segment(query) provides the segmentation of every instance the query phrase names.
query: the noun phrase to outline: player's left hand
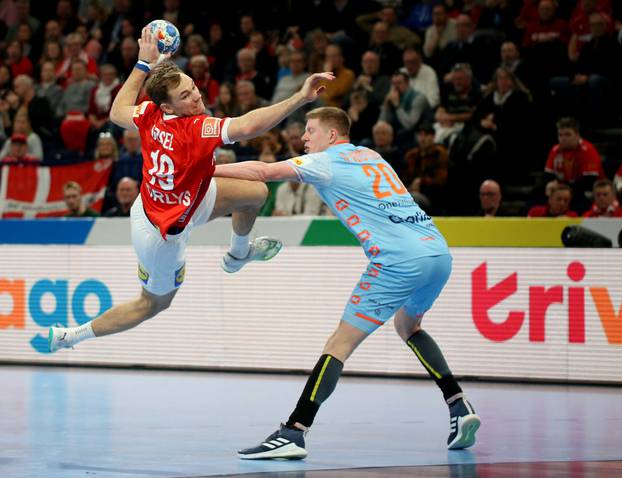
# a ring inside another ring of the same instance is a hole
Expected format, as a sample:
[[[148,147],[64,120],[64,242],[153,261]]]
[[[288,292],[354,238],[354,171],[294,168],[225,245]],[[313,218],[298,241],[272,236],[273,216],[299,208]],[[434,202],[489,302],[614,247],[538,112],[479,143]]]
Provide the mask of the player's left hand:
[[[324,72],[322,73],[316,73],[307,78],[302,87],[301,92],[305,99],[309,103],[315,101],[324,89],[327,81],[332,81],[335,77],[332,72]]]
[[[148,62],[152,68],[153,67],[162,60],[170,57],[170,53],[162,55],[160,53],[157,46],[157,40],[148,27],[144,27],[142,30],[141,37],[138,41],[139,47],[138,59]]]

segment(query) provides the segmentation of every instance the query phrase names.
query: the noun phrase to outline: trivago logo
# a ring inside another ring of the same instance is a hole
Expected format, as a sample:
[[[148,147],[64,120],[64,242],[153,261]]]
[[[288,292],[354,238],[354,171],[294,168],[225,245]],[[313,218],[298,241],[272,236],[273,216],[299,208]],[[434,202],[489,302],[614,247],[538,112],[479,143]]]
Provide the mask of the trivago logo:
[[[14,279],[0,278],[0,329],[12,328],[25,329],[28,312],[36,324],[47,329],[51,325],[60,324],[64,326],[69,325],[69,317],[72,316],[75,322],[80,325],[89,321],[112,306],[112,296],[107,286],[99,280],[91,279],[80,282],[74,289],[70,291],[69,281],[64,279],[42,279],[36,282],[28,289],[26,281],[22,279]],[[30,341],[33,348],[41,353],[48,353],[47,330],[42,334],[36,334]],[[95,295],[99,302],[99,312],[89,315],[86,310],[86,302],[90,295]]]
[[[565,294],[563,285],[552,285],[547,287],[540,285],[532,285],[528,287],[529,307],[529,342],[545,342],[545,320],[548,307],[553,304],[567,304],[568,343],[585,343],[585,291],[588,291],[593,301],[609,344],[622,345],[622,306],[616,314],[607,286],[584,287],[577,284],[585,278],[586,268],[581,262],[575,261],[567,266],[567,277],[578,286],[568,286]],[[526,312],[517,310],[509,312],[505,321],[498,323],[491,320],[489,314],[490,309],[514,294],[518,288],[518,273],[514,272],[498,283],[489,286],[487,278],[489,270],[485,261],[472,271],[471,301],[472,315],[475,325],[483,336],[493,341],[506,341],[514,337],[520,330],[526,317]]]

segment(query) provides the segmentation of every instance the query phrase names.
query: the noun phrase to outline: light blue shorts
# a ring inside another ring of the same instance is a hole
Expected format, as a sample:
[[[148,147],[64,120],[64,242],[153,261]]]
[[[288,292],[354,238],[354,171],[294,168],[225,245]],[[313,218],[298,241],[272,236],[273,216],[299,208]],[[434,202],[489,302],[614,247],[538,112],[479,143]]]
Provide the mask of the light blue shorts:
[[[408,315],[414,317],[422,317],[425,312],[429,310],[445,285],[451,273],[452,261],[451,255],[445,255],[418,258],[398,265],[387,266],[371,263],[355,288],[345,309],[342,320],[369,334],[385,323],[403,306]]]

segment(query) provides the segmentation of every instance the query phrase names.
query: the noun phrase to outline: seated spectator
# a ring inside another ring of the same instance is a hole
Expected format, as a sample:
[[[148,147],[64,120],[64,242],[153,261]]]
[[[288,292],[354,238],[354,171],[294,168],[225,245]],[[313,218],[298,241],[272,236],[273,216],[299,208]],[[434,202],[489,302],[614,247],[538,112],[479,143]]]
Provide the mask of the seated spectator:
[[[296,92],[300,90],[304,82],[309,76],[309,74],[306,70],[306,59],[304,53],[301,51],[294,51],[289,54],[288,63],[289,73],[280,78],[275,88],[271,101],[272,105],[288,98]]]
[[[276,191],[275,202],[272,216],[296,216],[294,215],[312,216],[327,215],[327,208],[313,187],[309,184],[286,181],[280,185]]]
[[[475,25],[471,17],[465,14],[461,14],[456,19],[456,40],[448,44],[443,51],[437,71],[445,84],[451,82],[451,73],[453,66],[459,63],[466,63],[471,66],[473,75],[480,84],[484,84],[490,79],[496,63],[497,45],[492,42],[485,36],[481,36],[475,35]]]
[[[310,73],[316,73],[325,71],[326,57],[326,50],[329,44],[328,35],[319,29],[317,29],[310,32],[307,36],[308,40],[305,40],[308,58],[308,69]]]
[[[272,105],[288,98],[301,89],[304,82],[310,74],[306,71],[306,60],[303,51],[294,51],[289,54],[288,64],[289,66],[289,73],[281,77],[277,83],[271,101]],[[294,122],[305,122],[304,114],[309,110],[310,105],[297,110],[290,115],[287,120],[288,124]]]
[[[485,134],[490,134],[495,141],[499,160],[496,171],[490,171],[492,177],[508,176],[514,178],[525,175],[539,166],[529,161],[532,151],[530,142],[532,137],[532,130],[530,126],[533,122],[529,93],[526,88],[510,70],[502,67],[497,69],[493,77],[494,88],[478,105],[473,115],[473,121]]]
[[[119,154],[117,142],[111,133],[106,131],[99,134],[94,154],[94,159],[97,160],[109,159],[115,162],[119,160]]]
[[[391,84],[390,77],[380,73],[380,56],[374,51],[368,50],[361,56],[361,73],[356,79],[353,85],[353,90],[360,90],[364,92],[367,97],[368,103],[372,103],[379,107],[383,102],[390,88]]]
[[[408,48],[416,47],[421,44],[421,40],[418,35],[408,28],[399,24],[397,12],[395,7],[386,3],[380,11],[367,14],[361,15],[356,18],[356,22],[359,27],[368,34],[372,33],[373,28],[379,21],[384,23],[387,27],[389,40],[401,50]]]
[[[607,31],[607,21],[604,15],[600,13],[594,13],[589,16],[591,37],[582,48],[575,66],[575,76],[563,76],[552,78],[550,83],[556,102],[556,108],[559,113],[577,115],[581,118],[589,119],[590,124],[597,125],[605,123],[610,119],[616,108],[612,108],[610,104],[614,87],[622,77],[622,47],[612,33]],[[569,110],[570,105],[579,104],[579,110]]]
[[[31,7],[30,0],[15,0],[16,14],[16,20],[9,28],[6,34],[5,41],[9,42],[19,38],[19,34],[21,25],[27,25],[33,34],[40,32],[41,26],[41,21],[31,15]],[[5,2],[6,5],[9,2]]]
[[[591,15],[596,13],[601,15],[605,22],[605,30],[611,34],[614,30],[614,25],[611,16],[612,12],[610,3],[597,0],[579,0],[576,5],[570,20],[569,25],[571,34],[568,52],[571,61],[577,61],[582,48],[587,43],[592,39]]]
[[[5,164],[23,162],[38,163],[40,159],[33,156],[28,153],[27,137],[24,134],[14,133],[9,140],[5,142],[2,153],[0,153],[0,163]],[[3,153],[6,147],[6,154]]]
[[[65,217],[97,217],[101,215],[98,212],[85,205],[81,196],[81,187],[76,181],[69,181],[63,185],[64,200],[67,207],[68,211]]]
[[[527,88],[531,88],[533,82],[531,70],[522,57],[519,49],[516,43],[510,41],[506,41],[501,44],[500,52],[501,62],[498,66],[510,70]]]
[[[19,75],[13,82],[15,95],[17,95],[18,103],[15,108],[15,111],[22,110],[26,110],[33,130],[38,134],[42,141],[51,141],[54,137],[54,126],[52,113],[49,103],[46,98],[37,97],[33,79],[25,75]]]
[[[435,115],[437,135],[436,140],[437,143],[442,143],[446,141],[455,133],[459,132],[462,128],[465,122],[470,120],[477,106],[481,100],[481,93],[473,84],[473,77],[470,65],[461,63],[456,65],[452,68],[451,77],[451,83],[443,89],[441,104],[437,109]]]
[[[92,81],[96,81],[98,76],[99,71],[97,63],[84,51],[83,47],[85,40],[80,33],[72,33],[67,36],[64,44],[65,48],[65,55],[57,74],[58,79],[62,86],[65,86],[73,74],[73,64],[78,61],[84,64],[85,70],[84,77]]]
[[[53,62],[47,61],[41,65],[40,76],[40,83],[36,86],[35,91],[37,97],[46,99],[52,112],[56,112],[62,99],[63,91],[56,81],[55,68]]]
[[[457,39],[456,28],[456,21],[448,16],[447,8],[445,4],[438,4],[433,7],[432,14],[432,24],[426,30],[425,35],[425,39],[423,47],[423,52],[428,59],[434,64],[438,63],[439,57],[446,46]]]
[[[64,59],[61,42],[54,40],[47,40],[43,46],[43,50],[41,58],[39,60],[39,65],[43,65],[44,63],[49,62],[53,64],[54,68],[54,79],[58,84],[58,76],[62,68]]]
[[[241,115],[258,108],[269,105],[268,101],[262,97],[257,96],[254,85],[251,81],[241,80],[236,83],[236,95]]]
[[[403,53],[402,59],[404,66],[400,69],[407,74],[411,88],[424,94],[431,108],[436,108],[440,102],[440,92],[437,74],[433,68],[428,65],[423,63],[420,52],[414,49],[406,49]]]
[[[533,206],[528,212],[528,217],[578,217],[577,213],[569,209],[572,196],[572,189],[566,184],[560,183],[554,186],[549,197],[547,205]]]
[[[561,75],[567,68],[567,47],[569,39],[569,30],[566,22],[556,16],[556,5],[554,0],[540,0],[538,4],[538,18],[527,25],[524,35],[523,42],[525,53],[537,78],[535,83],[544,84],[551,77]]]
[[[254,50],[250,48],[243,48],[237,52],[237,70],[232,80],[236,84],[242,81],[250,82],[254,85],[254,89],[259,96],[263,98],[271,98],[273,91],[272,77],[266,74],[259,72],[256,67],[256,54]]]
[[[43,147],[40,137],[34,132],[33,132],[26,112],[22,110],[16,116],[13,123],[13,136],[8,140],[5,143],[0,151],[0,160],[11,154],[10,150],[14,137],[18,137],[21,143],[22,137],[26,139],[26,154],[31,158],[37,161],[41,161],[43,158]]]
[[[103,215],[106,217],[129,217],[131,208],[139,193],[139,184],[135,179],[128,177],[124,177],[118,181],[116,189],[116,199],[117,205],[107,209]]]
[[[104,64],[101,68],[101,80],[91,91],[89,96],[88,113],[88,117],[92,130],[97,134],[108,125],[110,109],[114,100],[122,85],[117,76],[117,70],[112,64]]]
[[[126,37],[121,40],[118,55],[111,55],[109,60],[117,69],[119,75],[122,80],[127,79],[131,73],[138,58],[139,46],[136,39],[132,37]]]
[[[249,37],[249,42],[247,47],[252,49],[255,52],[256,68],[260,75],[270,78],[271,80],[276,77],[277,69],[278,69],[276,56],[274,48],[267,42],[264,33],[256,30],[251,33]],[[273,87],[273,82],[270,86]]]
[[[285,143],[285,156],[288,158],[293,158],[304,154],[304,141],[301,139],[305,132],[305,126],[301,123],[290,123],[281,133],[283,140]]]
[[[76,60],[71,67],[71,79],[68,86],[65,90],[57,111],[57,116],[63,118],[70,112],[80,112],[86,116],[89,106],[89,100],[93,89],[96,83],[87,76],[87,68],[86,63],[80,60]]]
[[[320,94],[320,99],[325,106],[332,106],[342,108],[345,100],[355,80],[355,76],[354,72],[345,66],[341,48],[339,46],[331,44],[326,49],[326,59],[324,67],[324,71],[332,71],[335,77],[332,81],[324,83],[325,89]]]
[[[549,153],[544,170],[546,181],[555,180],[569,184],[572,188],[575,199],[574,205],[578,210],[583,211],[589,207],[590,201],[586,202],[586,193],[591,192],[595,181],[604,177],[604,173],[601,158],[594,145],[580,136],[578,121],[573,118],[562,118],[557,122],[558,144],[552,147]]]
[[[119,152],[119,161],[133,161],[142,162],[142,157],[140,136],[137,130],[125,129],[123,133],[123,141],[122,146]]]
[[[515,39],[520,39],[522,33],[516,27],[514,22],[517,12],[517,6],[515,0],[485,0],[482,7],[481,14],[477,23],[478,30],[488,34],[492,32],[502,38]]]
[[[426,212],[430,214],[441,215],[445,214],[448,199],[450,195],[447,187],[448,171],[448,152],[443,146],[434,143],[435,131],[432,124],[427,123],[422,125],[418,128],[417,135],[418,146],[405,154],[405,166],[402,178],[404,183],[410,191],[422,194],[427,198],[428,206]]]
[[[402,152],[394,143],[395,136],[393,127],[387,121],[379,121],[372,127],[372,144],[371,148],[380,154],[393,168],[400,177],[402,176],[404,165]]]
[[[616,198],[616,194],[613,183],[608,179],[602,179],[595,182],[593,188],[593,199],[594,201],[590,209],[583,214],[583,217],[589,217],[593,218],[598,217],[611,217],[622,218],[622,209]]]
[[[210,64],[208,58],[204,55],[193,55],[189,61],[188,66],[191,78],[193,79],[196,86],[203,93],[204,93],[207,100],[205,104],[206,108],[212,108],[216,102],[220,85],[212,76],[210,72]]]
[[[372,134],[372,129],[379,117],[379,107],[374,103],[370,104],[367,96],[365,92],[361,90],[354,90],[350,95],[350,106],[347,111],[351,121],[350,137],[354,143],[359,143],[363,141],[370,141]]]
[[[367,49],[376,53],[377,53],[380,58],[380,71],[384,74],[390,74],[398,68],[401,64],[401,51],[395,44],[391,42],[389,34],[389,29],[387,24],[383,22],[378,22],[373,26],[369,44]]]
[[[387,122],[391,124],[396,132],[396,136],[401,144],[411,142],[416,127],[423,117],[429,107],[426,97],[421,93],[411,88],[406,74],[398,70],[391,78],[392,85],[382,105],[381,111],[379,119]]]
[[[24,55],[22,45],[19,41],[15,40],[10,42],[6,49],[6,56],[5,63],[11,70],[12,77],[16,77],[20,75],[26,75],[32,77],[34,72],[33,64],[28,57]]]
[[[500,185],[495,180],[485,180],[480,186],[479,194],[480,204],[480,209],[475,215],[485,217],[502,217],[511,215],[504,209],[502,202],[502,194]]]
[[[231,83],[224,83],[220,85],[218,96],[214,108],[214,115],[221,118],[228,117],[235,117],[242,114],[237,98],[235,88]]]

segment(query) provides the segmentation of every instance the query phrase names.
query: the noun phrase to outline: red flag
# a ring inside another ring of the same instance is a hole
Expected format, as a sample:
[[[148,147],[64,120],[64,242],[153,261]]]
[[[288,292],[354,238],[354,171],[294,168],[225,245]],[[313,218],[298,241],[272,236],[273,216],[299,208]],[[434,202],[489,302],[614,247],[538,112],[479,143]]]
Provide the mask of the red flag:
[[[105,193],[112,167],[112,160],[108,159],[58,166],[23,165],[19,164],[3,165],[1,169],[0,188],[0,212],[3,218],[26,218],[64,216],[68,211],[64,201],[63,186],[67,181],[75,181],[82,187],[82,199],[85,205],[101,212]]]

